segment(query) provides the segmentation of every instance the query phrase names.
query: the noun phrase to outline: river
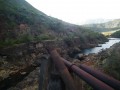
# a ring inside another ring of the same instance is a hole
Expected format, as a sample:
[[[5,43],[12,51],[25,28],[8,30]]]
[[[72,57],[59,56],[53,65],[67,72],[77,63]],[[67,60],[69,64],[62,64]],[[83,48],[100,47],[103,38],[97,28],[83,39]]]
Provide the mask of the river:
[[[99,44],[98,47],[91,48],[83,50],[82,53],[87,55],[92,53],[96,53],[101,52],[99,51],[109,48],[111,48],[109,47],[116,43],[120,42],[120,38],[109,38],[108,37],[109,41],[103,44]]]

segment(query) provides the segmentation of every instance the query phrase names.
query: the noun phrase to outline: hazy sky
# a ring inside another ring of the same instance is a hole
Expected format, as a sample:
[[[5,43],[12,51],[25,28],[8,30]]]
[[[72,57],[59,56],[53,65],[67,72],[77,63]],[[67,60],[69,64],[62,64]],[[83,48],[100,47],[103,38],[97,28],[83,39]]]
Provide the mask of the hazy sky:
[[[120,18],[120,0],[25,0],[27,1],[31,4],[36,8],[48,15],[51,16],[55,17],[68,22],[76,24],[83,24],[85,21],[95,19],[113,19]]]

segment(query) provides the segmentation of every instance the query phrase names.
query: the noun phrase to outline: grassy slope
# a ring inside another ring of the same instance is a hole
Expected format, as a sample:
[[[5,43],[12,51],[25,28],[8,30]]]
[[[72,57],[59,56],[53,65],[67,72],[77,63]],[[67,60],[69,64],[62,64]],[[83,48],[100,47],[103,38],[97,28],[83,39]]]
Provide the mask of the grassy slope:
[[[100,35],[101,34],[95,33],[93,32],[83,28],[77,25],[70,24],[52,17],[48,16],[41,12],[36,9],[29,4],[24,0],[0,0],[0,40],[1,38],[0,45],[2,46],[11,45],[16,43],[20,43],[29,41],[42,40],[50,39],[69,38],[79,37],[84,39],[85,40],[90,39],[88,38],[97,40],[98,39],[100,40],[105,39],[104,36]],[[20,26],[20,25],[22,25],[25,27],[21,29]]]

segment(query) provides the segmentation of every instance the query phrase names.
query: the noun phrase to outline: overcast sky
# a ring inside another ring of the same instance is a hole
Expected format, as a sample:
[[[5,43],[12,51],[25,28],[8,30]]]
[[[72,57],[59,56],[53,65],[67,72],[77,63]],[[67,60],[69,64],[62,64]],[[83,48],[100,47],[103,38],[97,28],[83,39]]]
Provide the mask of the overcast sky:
[[[64,21],[65,21],[76,24],[82,24],[89,20],[96,19],[115,19],[120,18],[120,0],[25,0],[27,1],[31,4],[36,8],[48,15],[54,17],[55,17]]]

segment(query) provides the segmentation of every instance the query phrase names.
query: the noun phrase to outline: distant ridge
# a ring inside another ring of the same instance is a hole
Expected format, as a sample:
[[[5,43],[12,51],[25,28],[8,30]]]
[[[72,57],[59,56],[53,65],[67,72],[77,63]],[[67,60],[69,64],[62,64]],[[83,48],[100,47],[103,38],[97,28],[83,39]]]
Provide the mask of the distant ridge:
[[[88,28],[94,31],[100,32],[109,31],[116,30],[120,29],[120,19],[117,19],[103,23],[97,24],[89,24],[83,25],[83,27],[88,29]]]
[[[111,19],[93,19],[85,21],[84,25],[85,23],[85,25],[88,24],[96,24],[105,23],[113,20]]]

